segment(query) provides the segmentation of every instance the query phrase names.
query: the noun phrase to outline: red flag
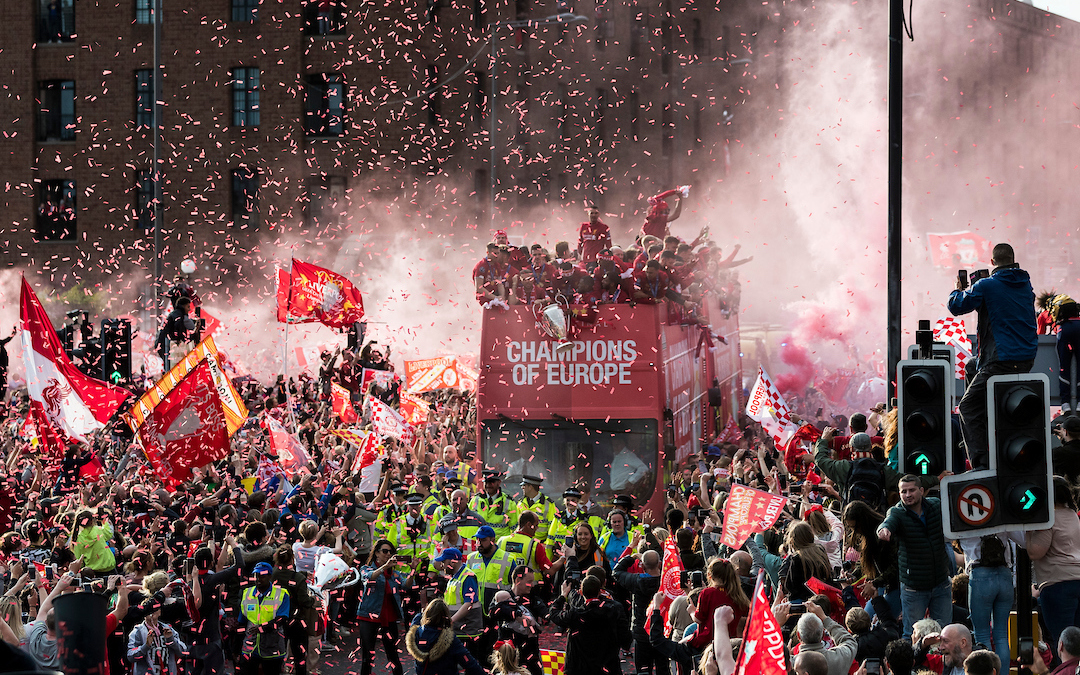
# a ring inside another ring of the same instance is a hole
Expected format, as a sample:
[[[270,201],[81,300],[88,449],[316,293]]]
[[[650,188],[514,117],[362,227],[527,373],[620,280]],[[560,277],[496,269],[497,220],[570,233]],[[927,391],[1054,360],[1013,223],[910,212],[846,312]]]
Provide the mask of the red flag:
[[[287,302],[287,321],[293,323],[319,322],[331,327],[342,328],[351,326],[364,318],[363,302],[359,290],[344,276],[329,270],[293,259]],[[279,317],[280,313],[280,293],[279,289]]]
[[[295,473],[311,461],[307,451],[299,440],[291,434],[287,430],[282,424],[269,415],[263,415],[263,425],[269,433],[271,450],[277,455],[281,467],[287,471]]]
[[[815,577],[812,577],[805,582],[806,587],[814,593],[824,595],[829,598],[832,611],[830,615],[833,620],[842,624],[844,616],[844,612],[845,604],[843,598],[842,591],[835,587],[826,583]]]
[[[729,496],[725,504],[721,542],[733,549],[738,550],[752,533],[765,531],[777,521],[787,500],[785,497],[757,490],[735,483],[731,488]]]
[[[808,424],[802,424],[785,446],[778,446],[784,453],[784,462],[789,472],[799,472],[799,456],[807,451],[802,447],[803,442],[811,445],[816,442],[821,436],[821,432],[815,426]]]
[[[288,321],[289,295],[291,280],[290,273],[280,267],[277,271],[277,279],[278,283],[277,288],[277,322],[284,323]]]
[[[151,467],[170,488],[188,478],[193,467],[201,466],[227,455],[229,451],[229,439],[245,422],[248,412],[238,394],[221,369],[217,349],[212,337],[206,337],[146,392],[124,416],[130,427],[137,432]]]
[[[217,330],[221,323],[219,319],[208,312],[205,307],[201,309],[201,317],[205,322],[205,326],[201,333],[202,337],[210,336]]]
[[[27,281],[23,277],[21,292],[21,317],[23,353],[28,391],[32,400],[40,404],[47,420],[70,437],[85,442],[85,435],[104,427],[130,393],[123,389],[83,374],[69,360],[47,315]]]
[[[41,455],[63,458],[65,442],[48,421],[43,408],[39,402],[31,400],[29,412],[23,426],[23,430],[32,445]]]
[[[94,454],[88,462],[79,467],[79,478],[85,480],[91,480],[104,475],[104,467],[100,459]]]
[[[428,403],[424,400],[407,392],[401,392],[400,410],[408,423],[415,426],[424,425],[427,421],[429,407]]]
[[[412,426],[406,423],[401,414],[378,399],[370,396],[365,399],[364,406],[369,408],[374,430],[382,436],[389,436],[398,440],[406,445],[410,445],[416,441],[415,431]]]
[[[138,432],[150,464],[170,489],[189,478],[193,467],[199,467],[228,455],[230,447],[228,430],[221,402],[208,363],[204,360],[191,370],[174,386],[166,392],[146,417]]]
[[[784,656],[784,642],[782,633],[770,606],[764,587],[763,578],[759,576],[746,627],[741,650],[735,673],[762,675],[786,675],[787,671]]]
[[[673,534],[665,540],[660,590],[665,596],[660,606],[661,614],[664,619],[665,631],[669,628],[668,610],[674,598],[685,594],[680,583],[684,567],[674,540]],[[651,612],[644,626],[647,634],[650,630]]]
[[[332,412],[345,424],[351,424],[357,422],[359,418],[355,409],[351,402],[349,390],[340,384],[331,382],[331,390]]]

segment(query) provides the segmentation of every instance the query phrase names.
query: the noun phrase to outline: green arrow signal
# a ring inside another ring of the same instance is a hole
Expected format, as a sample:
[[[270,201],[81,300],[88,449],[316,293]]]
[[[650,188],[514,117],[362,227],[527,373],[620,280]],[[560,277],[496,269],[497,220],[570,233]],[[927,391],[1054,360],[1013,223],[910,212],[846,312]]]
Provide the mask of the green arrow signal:
[[[1035,494],[1030,490],[1026,490],[1021,500],[1021,505],[1023,510],[1028,510],[1032,508],[1036,502],[1037,498]]]
[[[122,375],[119,371],[115,371],[110,375],[110,379],[115,382],[113,383],[119,384],[122,379]]]
[[[928,473],[928,469],[931,461],[925,454],[921,454],[915,458],[915,463],[919,468],[920,474],[925,475]]]

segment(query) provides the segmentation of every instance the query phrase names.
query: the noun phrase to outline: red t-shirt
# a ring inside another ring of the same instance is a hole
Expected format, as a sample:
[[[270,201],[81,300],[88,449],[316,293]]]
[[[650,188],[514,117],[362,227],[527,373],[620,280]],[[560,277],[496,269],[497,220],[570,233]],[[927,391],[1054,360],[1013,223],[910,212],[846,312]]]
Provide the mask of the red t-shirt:
[[[652,301],[658,301],[666,296],[670,286],[670,280],[668,274],[662,270],[658,272],[655,280],[650,281],[647,276],[644,270],[635,274],[635,289],[645,293]],[[644,302],[649,302],[649,300],[644,300]]]
[[[595,262],[600,251],[611,247],[611,240],[609,227],[601,221],[596,223],[586,222],[581,224],[579,232],[579,246],[582,262]]]
[[[698,649],[703,649],[713,638],[713,616],[716,608],[726,605],[731,607],[734,613],[734,617],[728,625],[728,637],[738,637],[737,629],[739,622],[747,613],[747,608],[738,607],[724,590],[710,585],[701,591],[698,600],[697,616],[699,621],[696,633],[691,639],[691,645]]]

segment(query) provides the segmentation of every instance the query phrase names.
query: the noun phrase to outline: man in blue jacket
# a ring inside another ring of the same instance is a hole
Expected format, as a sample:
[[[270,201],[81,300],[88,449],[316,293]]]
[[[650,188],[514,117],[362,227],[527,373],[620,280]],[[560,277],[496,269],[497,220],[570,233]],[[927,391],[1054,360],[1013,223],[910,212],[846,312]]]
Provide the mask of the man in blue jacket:
[[[969,460],[975,470],[989,468],[986,399],[987,380],[994,375],[1028,373],[1033,365],[1038,345],[1034,305],[1035,298],[1029,274],[1017,265],[1011,244],[999,243],[993,249],[991,262],[995,268],[989,277],[980,279],[965,290],[959,280],[949,299],[948,309],[955,316],[977,311],[978,373],[968,385],[959,405],[962,432]]]

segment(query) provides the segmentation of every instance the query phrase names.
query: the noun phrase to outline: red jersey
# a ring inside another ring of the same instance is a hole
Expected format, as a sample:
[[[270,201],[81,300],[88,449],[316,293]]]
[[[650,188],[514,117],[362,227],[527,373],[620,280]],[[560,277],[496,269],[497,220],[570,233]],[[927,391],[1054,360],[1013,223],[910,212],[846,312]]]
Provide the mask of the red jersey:
[[[666,297],[666,295],[670,287],[670,280],[668,274],[661,269],[654,280],[650,281],[644,271],[639,272],[634,274],[635,282],[635,289],[645,294],[648,298],[640,301],[654,303]]]
[[[582,262],[586,263],[595,262],[600,251],[611,247],[612,243],[609,227],[600,220],[595,223],[587,222],[581,224],[579,232],[579,242],[578,246]]]
[[[655,214],[651,213],[646,216],[645,222],[642,227],[642,236],[653,236],[662,239],[667,235],[668,227],[668,213],[661,213]]]

